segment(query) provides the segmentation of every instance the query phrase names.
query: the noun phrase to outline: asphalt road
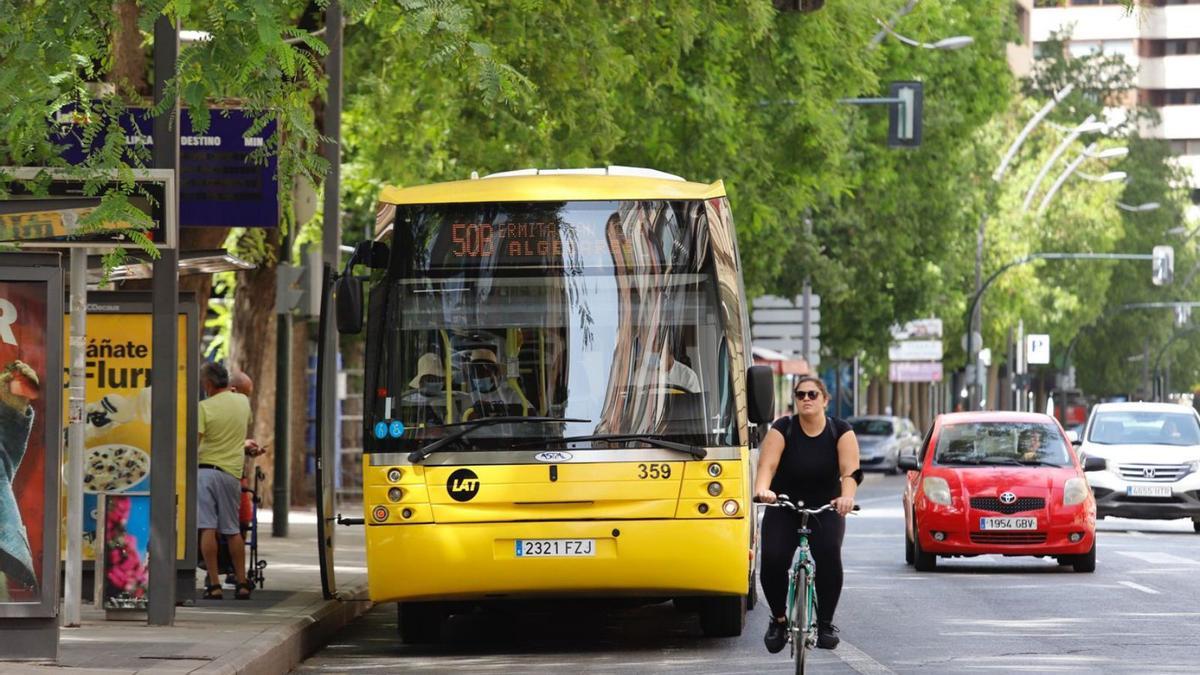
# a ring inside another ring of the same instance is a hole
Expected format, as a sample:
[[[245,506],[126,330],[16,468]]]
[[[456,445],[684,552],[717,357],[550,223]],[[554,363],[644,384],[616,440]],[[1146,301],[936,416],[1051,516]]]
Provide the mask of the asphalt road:
[[[1101,521],[1096,573],[1083,575],[1041,559],[992,556],[940,560],[938,573],[918,573],[903,564],[901,478],[870,475],[859,492],[863,512],[849,521],[844,552],[846,583],[835,622],[841,627],[842,645],[835,651],[815,650],[810,660],[812,672],[843,673],[1085,672],[1200,673],[1200,536],[1193,533],[1190,521]],[[563,672],[567,671],[729,673],[790,672],[787,653],[768,655],[761,642],[768,615],[763,604],[750,614],[741,638],[704,639],[695,616],[677,613],[670,604],[628,609],[601,609],[569,603],[550,611],[518,615],[496,612],[454,617],[447,624],[448,640],[433,648],[401,645],[397,636],[395,604],[382,605],[349,626],[296,671],[307,673],[464,672]]]

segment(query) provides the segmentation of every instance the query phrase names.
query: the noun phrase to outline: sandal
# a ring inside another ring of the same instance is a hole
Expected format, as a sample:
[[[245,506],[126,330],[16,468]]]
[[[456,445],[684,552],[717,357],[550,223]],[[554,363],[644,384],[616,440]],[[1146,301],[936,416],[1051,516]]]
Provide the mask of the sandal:
[[[201,599],[212,600],[219,600],[223,599],[222,585],[218,584],[213,584],[209,585],[206,585]]]
[[[250,600],[253,587],[249,582],[237,584],[237,588],[235,598],[239,600]]]

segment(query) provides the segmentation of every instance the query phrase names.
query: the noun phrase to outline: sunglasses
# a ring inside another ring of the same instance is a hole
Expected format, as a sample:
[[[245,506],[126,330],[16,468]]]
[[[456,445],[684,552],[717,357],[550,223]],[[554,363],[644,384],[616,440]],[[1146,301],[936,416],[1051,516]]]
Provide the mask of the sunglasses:
[[[820,396],[820,392],[817,390],[810,390],[806,391],[800,390],[795,390],[794,394],[797,399],[802,400],[807,397],[810,400],[817,400]]]

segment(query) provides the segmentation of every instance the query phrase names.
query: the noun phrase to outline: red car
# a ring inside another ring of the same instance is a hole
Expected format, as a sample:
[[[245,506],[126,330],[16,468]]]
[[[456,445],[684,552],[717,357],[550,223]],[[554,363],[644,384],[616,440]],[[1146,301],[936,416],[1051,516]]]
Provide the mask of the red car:
[[[902,458],[901,468],[908,471],[903,498],[906,533],[906,561],[920,571],[934,571],[938,557],[990,554],[1054,557],[1061,564],[1073,566],[1075,572],[1094,572],[1096,505],[1083,471],[1104,470],[1104,459],[1090,457],[1082,465],[1058,422],[1048,415],[1010,412],[976,412],[939,415],[918,456]]]

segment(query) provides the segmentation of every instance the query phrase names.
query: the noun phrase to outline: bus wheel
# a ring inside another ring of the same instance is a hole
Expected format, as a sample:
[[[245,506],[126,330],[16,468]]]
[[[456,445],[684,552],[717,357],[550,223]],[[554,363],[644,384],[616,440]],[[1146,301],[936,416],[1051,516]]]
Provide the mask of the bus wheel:
[[[700,621],[704,635],[708,637],[735,637],[741,635],[744,624],[747,600],[746,596],[720,596],[704,598],[700,610]]]
[[[440,642],[442,623],[446,617],[443,610],[437,603],[405,602],[398,604],[398,623],[401,640],[407,644],[428,644]]]

